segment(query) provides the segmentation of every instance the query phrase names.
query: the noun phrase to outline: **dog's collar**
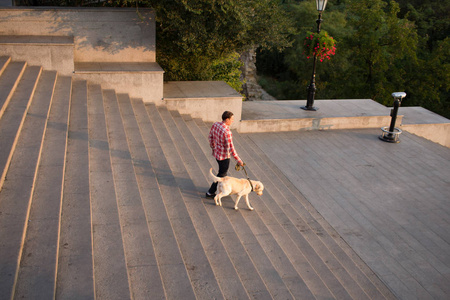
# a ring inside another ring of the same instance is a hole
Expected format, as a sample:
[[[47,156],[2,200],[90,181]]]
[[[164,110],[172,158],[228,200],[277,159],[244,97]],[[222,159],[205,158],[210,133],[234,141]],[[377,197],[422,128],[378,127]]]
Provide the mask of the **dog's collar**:
[[[252,183],[250,179],[246,179],[249,181],[251,187],[251,191],[254,191],[254,188]]]

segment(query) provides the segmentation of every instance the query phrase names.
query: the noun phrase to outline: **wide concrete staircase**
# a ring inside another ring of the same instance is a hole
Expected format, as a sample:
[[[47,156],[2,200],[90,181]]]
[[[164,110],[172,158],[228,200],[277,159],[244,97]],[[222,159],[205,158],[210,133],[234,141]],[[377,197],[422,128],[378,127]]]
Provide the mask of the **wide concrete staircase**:
[[[241,156],[247,164],[250,177],[263,181],[266,188],[263,196],[250,195],[255,211],[248,211],[243,200],[240,211],[233,210],[234,204],[230,197],[225,198],[223,207],[216,207],[212,199],[204,199],[204,193],[210,185],[209,169],[216,166],[206,139],[210,124],[153,104],[144,105],[142,101],[83,80],[77,80],[0,56],[0,188],[0,299],[218,299],[394,299],[393,295],[279,170],[245,134],[234,133],[235,142]],[[241,177],[245,175],[233,170],[232,175]]]

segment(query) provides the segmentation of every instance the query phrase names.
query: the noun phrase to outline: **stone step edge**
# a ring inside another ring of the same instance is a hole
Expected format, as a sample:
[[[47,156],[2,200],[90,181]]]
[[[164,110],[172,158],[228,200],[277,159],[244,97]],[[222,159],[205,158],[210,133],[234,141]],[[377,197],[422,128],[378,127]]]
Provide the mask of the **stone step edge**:
[[[0,192],[2,188],[10,165],[10,163],[18,140],[30,105],[34,95],[40,77],[42,73],[42,68],[39,68],[39,72],[36,75],[36,80],[35,80],[30,94],[28,98],[27,104],[23,111],[22,117],[20,118],[20,122],[17,127],[16,134],[9,150],[9,154],[5,162],[4,166],[1,166],[3,170],[0,174]],[[5,124],[5,126],[9,126],[9,124]],[[2,151],[6,151],[3,147]],[[10,98],[13,99],[14,95]],[[20,82],[18,86],[19,89]],[[5,111],[6,114],[6,108]]]
[[[0,117],[1,119],[7,107],[11,98],[13,95],[26,68],[27,64],[26,62],[13,62],[14,63],[9,63],[8,65],[3,72],[1,77],[0,78],[1,80],[2,76],[6,76],[8,74],[4,74],[7,72],[7,67],[11,66],[15,63],[18,64],[16,65],[22,64],[22,66],[19,70],[19,72],[16,79],[13,83],[13,85],[10,89],[8,94],[4,100],[4,102],[0,104],[1,105],[0,110]]]
[[[178,151],[174,142],[170,135],[170,131],[161,114],[160,109],[153,104],[144,105],[154,126],[160,145],[172,174],[178,174],[178,176],[174,176],[174,182],[180,192],[180,198],[184,201],[183,205],[186,210],[185,221],[189,222],[189,228],[192,224],[192,229],[196,234],[195,238],[198,242],[199,251],[208,262],[208,267],[214,275],[214,279],[217,283],[224,298],[235,298],[248,297],[235,269],[228,267],[220,269],[214,268],[216,261],[220,262],[223,259],[229,260],[228,255],[224,255],[224,247],[217,245],[221,249],[215,249],[217,257],[223,258],[214,260],[212,251],[207,251],[203,245],[203,239],[201,233],[197,231],[196,224],[196,219],[193,215],[192,206],[196,204],[192,201],[198,201],[195,195],[184,195],[182,190],[183,182],[178,181],[180,176],[187,177],[185,168],[181,161]],[[235,289],[230,288],[225,285],[231,284],[231,278],[235,278],[233,280],[236,285]],[[229,261],[229,266],[233,265]],[[228,274],[224,278],[223,274]]]
[[[47,127],[43,139],[42,151],[34,188],[30,210],[26,236],[24,243],[24,252],[22,256],[15,296],[26,298],[32,296],[40,298],[54,297],[55,293],[58,259],[58,251],[60,231],[61,211],[66,156],[70,101],[71,86],[71,78],[58,76],[53,93],[51,106],[47,121]],[[39,280],[35,275],[36,268],[52,276],[46,281],[38,284]],[[59,151],[63,150],[63,155],[53,155],[54,150]],[[69,104],[63,103],[69,98]],[[56,228],[52,227],[57,223]],[[31,243],[31,247],[26,246]]]
[[[164,195],[168,192],[161,189],[164,185],[166,179],[166,175],[157,170],[164,170],[169,169],[166,159],[158,159],[162,152],[161,146],[152,119],[141,98],[131,98],[132,110],[135,116],[141,138],[145,148],[147,157],[151,165],[152,171],[154,175],[159,197],[161,200],[159,209],[165,211],[164,216],[157,216],[153,214],[151,210],[147,210],[146,215],[152,222],[148,225],[154,241],[154,235],[159,233],[156,231],[166,230],[165,233],[170,239],[170,244],[174,251],[169,251],[163,256],[158,259],[158,255],[162,255],[162,252],[169,243],[161,243],[154,248],[157,255],[157,261],[160,269],[161,279],[165,289],[166,297],[171,298],[190,297],[195,298],[195,294],[191,279],[189,272],[194,272],[193,267],[188,270],[176,235],[180,235],[179,227],[175,228],[171,221],[174,217],[174,213],[166,206],[169,204],[164,201]],[[177,288],[169,288],[174,280],[173,273],[176,269],[177,275],[182,277],[177,279]],[[175,259],[174,264],[161,264],[162,259]]]
[[[70,218],[62,217],[60,223],[57,273],[55,299],[69,299],[75,292],[80,299],[95,299],[93,271],[91,214],[90,207],[88,147],[87,104],[87,81],[72,81],[72,91],[70,96],[71,100],[68,131],[68,141],[64,177],[64,181],[61,212],[63,216],[73,216]]]
[[[34,194],[37,175],[42,154],[44,139],[48,123],[48,118],[52,104],[53,96],[57,78],[57,73],[53,71],[45,71],[39,81],[39,83],[47,77],[53,78],[52,83],[42,82],[42,86],[38,84],[37,90],[43,89],[43,92],[50,93],[46,95],[35,94],[33,98],[32,106],[30,106],[30,110],[36,110],[46,116],[41,118],[35,116],[36,112],[32,111],[31,116],[36,117],[41,122],[41,126],[35,127],[36,124],[28,124],[27,120],[30,122],[34,121],[27,118],[23,126],[28,135],[32,134],[40,134],[32,136],[38,139],[39,143],[35,148],[32,154],[27,153],[26,159],[30,160],[31,166],[29,165],[25,168],[32,170],[32,175],[25,176],[20,171],[26,161],[22,160],[20,156],[24,156],[17,153],[19,158],[12,158],[11,163],[10,172],[20,172],[10,179],[12,185],[19,180],[23,182],[26,177],[26,182],[30,183],[29,188],[20,191],[26,198],[26,202],[22,203],[24,211],[19,212],[23,218],[23,226],[20,227],[20,242],[16,241],[21,245],[16,245],[17,262],[15,261],[13,281],[11,288],[11,294],[13,296],[17,286],[17,282],[20,265],[24,249],[24,243],[27,233],[33,194]],[[26,144],[20,146],[26,148],[29,141],[22,139],[18,143],[23,142]],[[44,101],[45,106],[38,106],[38,100]],[[13,175],[8,172],[7,177]],[[44,98],[49,95],[48,99]],[[7,179],[6,184],[10,181]],[[33,99],[38,96],[38,99]],[[16,171],[15,167],[19,168]],[[20,137],[23,138],[27,135]],[[51,90],[46,90],[46,88]]]
[[[9,56],[0,56],[0,77],[7,66],[11,61],[11,57]]]

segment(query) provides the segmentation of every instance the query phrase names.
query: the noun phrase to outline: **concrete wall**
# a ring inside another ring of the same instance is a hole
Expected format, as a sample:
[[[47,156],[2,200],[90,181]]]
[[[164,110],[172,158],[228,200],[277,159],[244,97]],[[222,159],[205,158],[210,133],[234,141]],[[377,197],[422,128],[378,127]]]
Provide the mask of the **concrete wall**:
[[[416,135],[427,139],[439,144],[450,148],[450,123],[445,123],[443,124],[412,124],[402,125],[400,128],[403,130],[407,131]]]
[[[269,132],[297,131],[300,130],[321,130],[344,129],[367,128],[380,128],[390,124],[391,116],[365,116],[363,117],[333,117],[311,118],[283,119],[271,119],[249,120],[242,120],[239,128],[239,132],[244,133]],[[398,116],[400,122],[403,116]]]
[[[240,122],[242,111],[242,96],[237,98],[233,98],[225,99],[221,98],[193,99],[165,100],[165,103],[168,109],[178,111],[182,114],[189,114],[195,118],[199,118],[206,122],[213,122],[222,121],[221,117],[224,111],[228,110],[233,112],[236,121],[232,124],[231,129],[238,129]]]
[[[0,35],[12,36],[16,35],[29,36],[74,36],[74,62],[156,62],[155,16],[151,9],[139,9],[139,15],[134,8],[72,8],[38,7],[33,8],[15,7],[0,7]]]
[[[74,46],[73,37],[69,36],[4,36],[0,35],[0,56],[8,56],[17,61],[26,61],[28,65],[40,66],[47,70],[53,70],[62,75],[71,75],[74,70]]]
[[[239,129],[242,113],[242,96],[226,83],[222,81],[186,81],[184,82],[168,82],[164,84],[164,102],[169,110],[176,110],[183,114],[189,114],[195,118],[199,118],[206,122],[212,122],[221,121],[221,117],[224,111],[232,111],[235,117],[235,121],[231,127],[233,129]]]
[[[134,98],[140,98],[145,102],[151,102],[159,105],[162,103],[163,93],[163,73],[162,70],[153,72],[150,71],[146,72],[99,72],[95,73],[81,72],[82,73],[75,72],[74,78],[86,80],[94,84],[100,84],[103,89],[113,89],[118,93],[125,93]]]

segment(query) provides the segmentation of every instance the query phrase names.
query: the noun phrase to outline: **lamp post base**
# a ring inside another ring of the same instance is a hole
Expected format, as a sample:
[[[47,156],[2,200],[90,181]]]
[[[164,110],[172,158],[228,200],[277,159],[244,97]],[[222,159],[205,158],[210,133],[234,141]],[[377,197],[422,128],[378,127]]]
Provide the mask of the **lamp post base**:
[[[379,136],[379,139],[385,142],[394,143],[400,143],[399,136],[402,132],[403,131],[398,128],[394,128],[393,131],[389,131],[388,127],[383,127],[382,129],[381,127],[382,133],[383,134]]]
[[[301,106],[300,108],[304,110],[312,111],[316,111],[320,109],[319,108],[312,106],[311,107],[305,106]]]

